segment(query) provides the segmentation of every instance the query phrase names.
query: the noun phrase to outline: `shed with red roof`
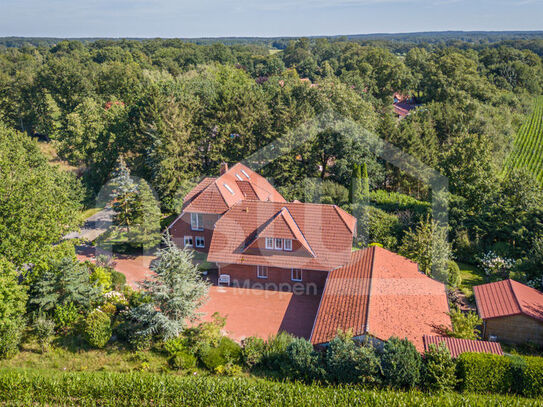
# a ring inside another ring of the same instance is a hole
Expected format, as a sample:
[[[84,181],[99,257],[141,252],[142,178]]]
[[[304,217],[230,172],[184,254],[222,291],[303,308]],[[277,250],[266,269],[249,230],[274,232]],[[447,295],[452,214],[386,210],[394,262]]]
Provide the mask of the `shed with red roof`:
[[[500,344],[496,342],[484,341],[438,336],[423,336],[424,346],[424,350],[427,351],[430,349],[430,345],[434,345],[438,346],[441,344],[445,345],[453,358],[457,358],[461,353],[485,353],[503,356],[503,352]]]
[[[543,294],[535,289],[511,279],[475,286],[474,291],[478,312],[484,323],[483,330],[483,335],[486,339],[490,338],[507,343],[521,344],[526,343],[534,343],[543,346]]]

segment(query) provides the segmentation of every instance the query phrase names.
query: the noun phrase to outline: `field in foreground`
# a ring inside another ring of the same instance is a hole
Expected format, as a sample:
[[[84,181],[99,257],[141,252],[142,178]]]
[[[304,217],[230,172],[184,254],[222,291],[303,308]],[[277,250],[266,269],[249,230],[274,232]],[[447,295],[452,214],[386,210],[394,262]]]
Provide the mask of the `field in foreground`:
[[[540,400],[532,400],[506,396],[459,394],[428,395],[417,391],[401,392],[382,390],[365,390],[357,388],[341,388],[309,386],[298,383],[283,383],[251,378],[201,377],[197,376],[179,377],[146,373],[78,372],[63,373],[32,369],[0,369],[0,405],[52,405],[105,406],[261,406],[335,406],[358,405],[381,406],[490,406],[537,406],[542,405]]]

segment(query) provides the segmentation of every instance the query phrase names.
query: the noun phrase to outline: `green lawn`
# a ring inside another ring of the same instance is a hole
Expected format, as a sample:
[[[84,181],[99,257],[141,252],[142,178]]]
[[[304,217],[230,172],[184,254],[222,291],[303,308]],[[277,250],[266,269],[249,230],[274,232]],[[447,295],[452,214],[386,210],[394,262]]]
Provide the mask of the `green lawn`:
[[[460,270],[462,281],[460,287],[461,291],[471,300],[473,299],[473,286],[483,284],[485,283],[484,273],[482,271],[478,270],[476,266],[463,263],[458,263]]]
[[[94,215],[99,212],[103,209],[103,207],[100,207],[96,208],[91,208],[84,210],[81,214],[81,218],[83,221]]]

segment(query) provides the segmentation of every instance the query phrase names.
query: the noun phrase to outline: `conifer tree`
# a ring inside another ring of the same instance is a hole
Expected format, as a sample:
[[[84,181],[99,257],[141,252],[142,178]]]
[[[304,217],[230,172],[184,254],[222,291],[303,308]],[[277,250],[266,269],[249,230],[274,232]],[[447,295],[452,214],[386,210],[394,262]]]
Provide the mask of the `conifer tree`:
[[[113,209],[115,213],[113,221],[116,226],[122,227],[126,227],[127,233],[130,233],[130,227],[134,222],[134,220],[137,215],[139,203],[137,197],[138,188],[137,185],[131,177],[130,172],[122,156],[118,160],[117,167],[114,173],[114,177],[112,182],[114,187],[111,196],[113,200]]]
[[[138,200],[136,219],[135,217],[136,231],[137,234],[136,239],[138,243],[142,243],[145,248],[151,247],[159,243],[160,239],[160,228],[161,212],[159,208],[159,204],[152,191],[150,186],[145,180],[141,180],[138,185],[137,202]]]

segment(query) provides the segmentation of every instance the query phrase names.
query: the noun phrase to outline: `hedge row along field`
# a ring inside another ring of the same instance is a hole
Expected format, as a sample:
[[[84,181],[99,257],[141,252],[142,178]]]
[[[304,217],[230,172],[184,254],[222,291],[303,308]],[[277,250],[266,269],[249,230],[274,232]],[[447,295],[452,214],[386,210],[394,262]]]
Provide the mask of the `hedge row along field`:
[[[382,390],[366,390],[351,388],[310,386],[297,383],[280,383],[260,379],[205,377],[181,377],[142,373],[125,374],[121,373],[89,372],[69,373],[16,369],[1,369],[0,374],[0,405],[63,405],[96,406],[280,406],[336,406],[357,405],[380,406],[493,406],[532,406],[541,405],[540,401],[507,396],[464,394],[452,394],[430,395],[415,391],[405,393]]]
[[[514,147],[513,151],[507,161],[505,171],[508,172],[515,168],[524,168],[530,171],[538,180],[543,185],[543,97],[539,97],[536,101],[534,110],[528,121],[522,125],[515,138]]]

